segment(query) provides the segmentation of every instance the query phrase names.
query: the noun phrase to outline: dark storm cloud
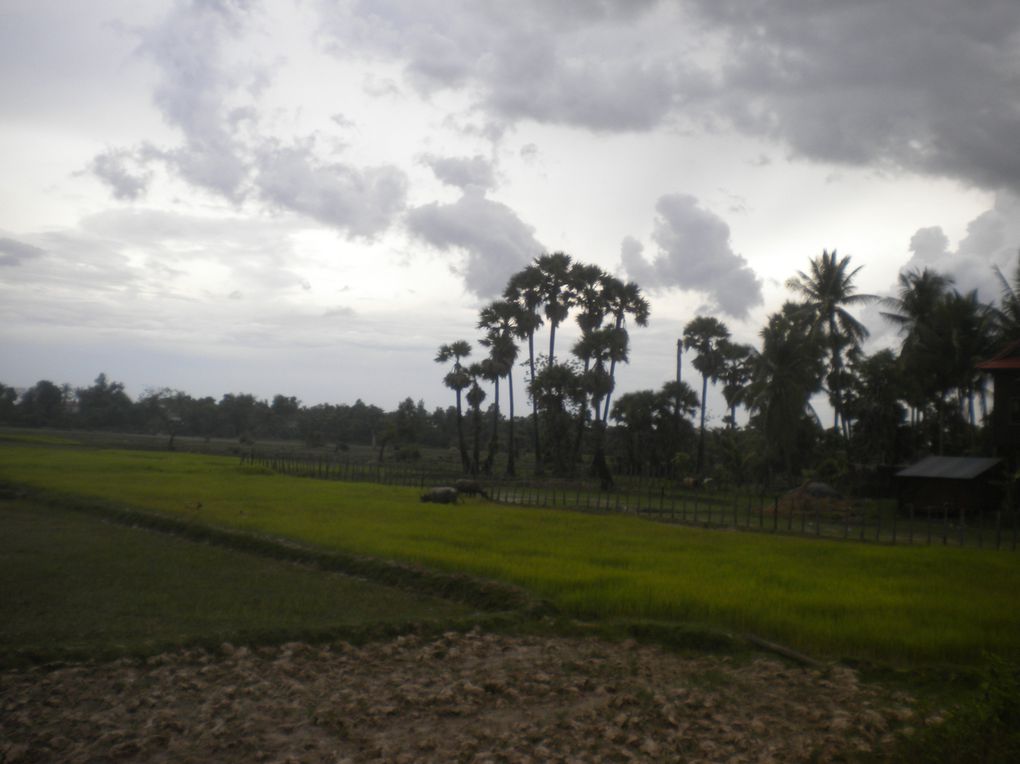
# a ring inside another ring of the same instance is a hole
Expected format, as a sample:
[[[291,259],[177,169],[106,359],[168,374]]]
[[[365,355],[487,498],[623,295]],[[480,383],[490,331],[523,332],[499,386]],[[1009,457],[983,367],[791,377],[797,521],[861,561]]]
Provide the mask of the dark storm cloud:
[[[334,51],[345,56],[353,44],[405,62],[405,74],[414,88],[426,94],[438,89],[472,87],[487,110],[504,121],[523,119],[585,127],[605,131],[650,129],[660,124],[673,106],[684,100],[686,91],[701,91],[703,75],[685,61],[676,58],[673,46],[648,46],[641,20],[655,2],[545,3],[483,4],[442,0],[390,0],[386,2],[357,2],[351,11],[323,1],[321,6],[325,27],[334,39]]]
[[[491,162],[479,154],[472,157],[439,157],[427,155],[422,160],[430,167],[437,178],[444,183],[463,189],[472,186],[482,189],[489,189],[495,186],[495,173]]]
[[[954,0],[899,0],[889,3],[711,0],[689,0],[684,3],[544,3],[484,4],[438,0],[362,1],[344,9],[323,1],[324,25],[342,56],[355,46],[403,62],[408,81],[423,94],[440,89],[467,89],[494,119],[507,123],[528,119],[601,131],[651,130],[672,123],[738,131],[780,142],[796,156],[818,161],[902,169],[952,177],[985,187],[1020,189],[1020,155],[1012,149],[1020,129],[1020,5],[1013,0],[965,3]]]
[[[467,256],[461,273],[467,289],[482,298],[497,296],[502,292],[510,275],[522,268],[543,251],[542,247],[534,237],[534,229],[526,224],[506,205],[487,199],[479,189],[469,187],[457,202],[450,204],[431,203],[411,209],[407,215],[407,224],[411,234],[442,251],[455,250],[464,252]]]
[[[650,290],[660,290],[674,287],[701,292],[709,296],[720,310],[737,318],[746,318],[749,309],[763,303],[761,281],[744,258],[732,251],[730,240],[730,230],[725,221],[710,211],[702,209],[694,196],[680,194],[661,196],[656,205],[657,213],[652,238],[660,250],[653,260],[644,258],[642,245],[630,236],[624,239],[621,253],[622,265],[628,276]]]
[[[883,162],[906,168],[962,178],[986,187],[1020,187],[1020,156],[1013,149],[1020,125],[1016,94],[1020,85],[1020,5],[1013,0],[967,3],[950,0],[900,0],[894,3],[804,3],[793,0],[749,3],[735,0],[697,0],[702,16],[725,33],[726,55],[718,108],[742,129],[783,139],[797,153],[813,159],[860,164]]]
[[[11,267],[20,265],[45,254],[45,250],[35,246],[16,240],[4,237],[0,237],[0,267]]]

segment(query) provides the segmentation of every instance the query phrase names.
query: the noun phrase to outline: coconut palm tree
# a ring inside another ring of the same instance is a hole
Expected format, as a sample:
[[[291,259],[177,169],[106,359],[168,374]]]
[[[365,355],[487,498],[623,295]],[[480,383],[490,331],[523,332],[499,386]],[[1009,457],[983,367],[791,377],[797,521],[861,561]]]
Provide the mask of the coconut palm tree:
[[[786,286],[804,300],[803,308],[810,321],[812,332],[823,337],[830,354],[830,379],[834,385],[830,391],[834,412],[834,427],[839,433],[841,422],[844,439],[849,435],[843,416],[844,403],[841,388],[842,369],[845,351],[856,346],[868,336],[867,329],[848,312],[847,307],[864,304],[878,300],[876,296],[857,293],[852,281],[863,266],[850,270],[850,256],[838,258],[836,251],[829,253],[823,250],[822,256],[812,259],[807,273],[800,271],[797,276],[788,280]]]
[[[792,477],[798,425],[806,415],[815,417],[809,403],[811,395],[820,389],[824,366],[825,349],[820,336],[812,331],[801,306],[787,302],[780,311],[772,315],[762,333],[762,350],[753,357],[751,382],[747,390],[746,405],[756,416],[766,448],[778,451],[788,475]]]
[[[698,476],[702,474],[704,455],[704,440],[707,388],[709,380],[715,382],[720,376],[724,369],[723,343],[729,339],[729,331],[723,323],[714,317],[700,316],[690,321],[683,329],[683,341],[685,349],[694,351],[698,354],[692,363],[701,374],[703,378],[698,450],[696,469]]]
[[[499,374],[495,381],[495,396],[496,400],[493,435],[487,464],[490,469],[496,448],[499,417],[499,403],[498,384],[499,376],[505,376],[507,380],[509,411],[508,454],[506,474],[511,477],[515,476],[514,397],[513,390],[513,369],[519,350],[515,340],[521,334],[518,322],[522,315],[520,307],[509,300],[499,300],[491,303],[482,310],[479,317],[478,328],[485,330],[485,336],[480,340],[481,344],[489,349],[489,359],[494,368]]]
[[[461,363],[461,359],[468,357],[471,352],[471,344],[464,340],[459,340],[452,343],[443,345],[439,348],[435,361],[439,363],[447,363],[452,359],[454,363],[453,368],[444,376],[444,384],[455,392],[456,399],[458,442],[462,463],[463,472],[470,472],[470,464],[463,430],[462,393],[471,383],[471,378]]]
[[[742,401],[747,384],[750,380],[752,359],[755,353],[755,349],[749,345],[734,343],[724,340],[721,344],[720,350],[722,354],[722,369],[720,375],[720,379],[723,383],[722,393],[730,411],[727,427],[734,430],[736,426],[735,412],[737,405]]]

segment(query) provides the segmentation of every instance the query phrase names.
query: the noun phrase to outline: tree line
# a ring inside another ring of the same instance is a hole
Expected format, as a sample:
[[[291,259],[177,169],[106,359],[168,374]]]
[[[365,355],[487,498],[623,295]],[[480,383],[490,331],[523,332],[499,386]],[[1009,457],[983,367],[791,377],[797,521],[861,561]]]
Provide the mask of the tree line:
[[[0,383],[0,423],[13,426],[165,434],[172,449],[177,436],[236,439],[248,444],[266,440],[300,440],[310,447],[328,446],[340,451],[351,445],[377,446],[383,458],[388,447],[401,458],[413,458],[415,446],[449,448],[455,435],[455,413],[452,407],[428,411],[422,402],[406,398],[391,412],[359,400],[352,404],[303,406],[297,398],[280,394],[267,401],[250,394],[225,394],[218,400],[212,397],[195,398],[185,392],[168,388],[146,390],[136,401],[125,392],[123,383],[110,380],[101,372],[91,386],[75,388],[43,379],[19,395],[14,388]]]
[[[715,316],[697,316],[684,326],[678,345],[678,375],[657,389],[631,392],[613,399],[617,366],[629,360],[629,325],[647,326],[650,308],[639,287],[562,253],[543,254],[510,278],[501,297],[479,311],[481,359],[470,362],[474,346],[463,339],[441,345],[434,360],[447,366],[444,380],[455,396],[458,450],[464,472],[491,474],[500,442],[500,383],[505,382],[508,406],[506,475],[517,473],[515,422],[529,421],[534,474],[568,476],[587,472],[612,487],[612,464],[619,470],[744,482],[796,482],[807,474],[835,480],[873,472],[930,453],[977,454],[988,451],[986,380],[974,366],[1020,335],[1020,257],[1011,280],[993,267],[1002,292],[998,301],[983,303],[976,290],[961,294],[950,276],[925,268],[901,272],[895,296],[883,298],[858,292],[850,257],[824,251],[786,283],[792,297],[766,319],[757,347],[733,342],[728,327]],[[881,316],[899,329],[900,347],[865,354],[862,343],[870,334],[853,310],[878,302]],[[525,389],[532,410],[527,421],[516,418],[512,370],[526,348]],[[722,428],[706,428],[707,386],[721,383],[727,409]],[[572,316],[581,335],[566,356],[556,350],[557,332]],[[700,395],[680,377],[679,353],[693,353],[692,365],[700,375]],[[826,428],[810,404],[813,396],[825,394],[833,411],[832,428]],[[547,328],[548,353],[537,352],[538,331]],[[492,389],[491,422],[485,424],[486,383]],[[746,413],[746,426],[738,427],[738,408]]]

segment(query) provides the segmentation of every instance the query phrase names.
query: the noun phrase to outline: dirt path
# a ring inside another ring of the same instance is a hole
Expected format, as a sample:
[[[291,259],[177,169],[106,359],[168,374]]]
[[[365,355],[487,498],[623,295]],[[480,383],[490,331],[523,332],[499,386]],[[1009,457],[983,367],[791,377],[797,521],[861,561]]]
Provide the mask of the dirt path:
[[[586,639],[512,637],[475,632],[425,640],[414,636],[363,646],[228,648],[224,656],[195,651],[161,655],[142,663],[129,661],[0,674],[0,762],[418,762],[839,761],[845,754],[889,745],[892,727],[910,719],[909,697],[889,698],[857,682],[854,672],[840,667],[824,672],[791,667],[771,658],[737,661],[722,657],[681,657],[653,647]]]

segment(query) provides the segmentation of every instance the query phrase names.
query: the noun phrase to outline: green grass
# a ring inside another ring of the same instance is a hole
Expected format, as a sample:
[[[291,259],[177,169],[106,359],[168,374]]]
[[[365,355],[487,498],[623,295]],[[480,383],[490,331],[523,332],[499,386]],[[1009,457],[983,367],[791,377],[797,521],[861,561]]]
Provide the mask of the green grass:
[[[134,528],[110,524],[86,514],[21,501],[0,503],[0,665],[74,657],[151,653],[167,647],[190,644],[217,645],[224,641],[269,641],[349,633],[385,625],[462,617],[468,612],[465,606],[335,574]]]
[[[235,460],[183,454],[46,449],[0,445],[0,478],[221,526],[294,539],[328,549],[420,563],[446,571],[461,571],[525,586],[576,617],[646,619],[677,623],[698,623],[763,636],[814,654],[919,663],[943,662],[978,663],[984,652],[1020,657],[1020,556],[1011,553],[945,548],[902,548],[667,526],[630,517],[499,506],[478,499],[454,507],[419,504],[416,490],[242,473]]]

